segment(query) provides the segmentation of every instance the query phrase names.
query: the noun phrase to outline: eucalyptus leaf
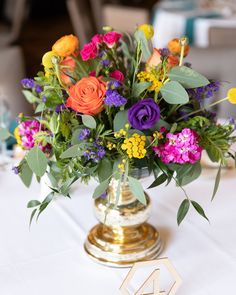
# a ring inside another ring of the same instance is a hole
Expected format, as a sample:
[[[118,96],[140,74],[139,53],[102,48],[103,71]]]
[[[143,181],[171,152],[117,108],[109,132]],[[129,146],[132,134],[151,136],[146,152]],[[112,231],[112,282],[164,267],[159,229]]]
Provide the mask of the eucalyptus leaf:
[[[197,212],[203,217],[207,220],[209,221],[209,220],[206,215],[202,207],[195,201],[191,200],[191,203]]]
[[[59,126],[58,115],[55,113],[54,112],[50,120],[49,125],[50,129],[54,135],[55,134],[59,131]]]
[[[192,182],[198,178],[201,174],[201,166],[200,162],[195,163],[197,164],[192,165],[191,169],[188,172],[188,174],[183,174],[185,175],[181,177],[181,176],[182,175],[178,174],[179,184],[177,185],[182,186],[183,186],[188,184]]]
[[[171,81],[176,81],[180,83],[186,88],[195,88],[205,86],[209,84],[210,83],[209,80],[202,75],[188,67],[184,66],[176,66],[178,67],[173,67],[168,75],[168,76]]]
[[[93,194],[93,198],[95,199],[101,196],[107,189],[109,185],[110,181],[110,179],[106,179],[106,180],[100,183],[96,188]]]
[[[185,199],[181,204],[178,210],[177,217],[177,222],[179,226],[183,220],[188,212],[189,210],[190,205],[190,201],[187,199]]]
[[[29,151],[26,157],[26,160],[30,168],[36,175],[40,177],[43,176],[46,171],[47,167],[47,159],[46,155],[42,152],[38,146],[35,146]]]
[[[28,202],[27,207],[27,208],[31,208],[39,206],[41,203],[40,201],[36,200],[32,200]]]
[[[40,102],[40,99],[34,95],[31,91],[27,90],[23,90],[22,92],[28,102],[32,104],[38,102]]]
[[[133,194],[137,199],[140,202],[145,205],[147,204],[146,196],[145,195],[142,187],[140,183],[137,179],[130,176],[128,177],[129,185],[129,186]]]
[[[69,148],[61,154],[60,158],[63,159],[67,158],[71,158],[79,156],[82,156],[83,155],[83,151],[79,149],[79,144],[75,144],[77,145],[74,145]]]
[[[35,208],[32,212],[30,218],[29,226],[31,226],[33,219],[37,211],[37,208]]]
[[[134,34],[134,36],[138,43],[139,41],[141,44],[142,55],[143,55],[145,61],[146,61],[150,58],[151,54],[148,44],[148,42],[145,35],[143,31],[139,30],[137,30]]]
[[[43,103],[39,103],[36,108],[35,110],[35,114],[40,113],[44,110],[45,106],[45,104]]]
[[[181,84],[175,81],[169,81],[160,89],[161,95],[162,93],[163,98],[167,103],[172,104],[185,104],[189,101],[189,97],[187,92]]]
[[[92,116],[88,115],[82,115],[82,121],[85,126],[91,129],[95,129],[96,127],[96,121]]]
[[[81,140],[79,138],[80,133],[82,129],[81,128],[77,128],[79,129],[74,130],[72,134],[71,144],[74,145],[75,145],[81,142]]]
[[[213,193],[211,200],[213,200],[218,190],[221,176],[221,172],[222,166],[220,165],[217,173],[214,186]]]
[[[104,157],[104,159],[103,157],[99,163],[98,168],[98,173],[99,181],[102,182],[107,179],[112,175],[113,167],[111,162],[108,158]]]
[[[128,120],[128,111],[126,110],[122,111],[119,111],[115,116],[114,121],[113,125],[114,123],[114,130],[115,132],[120,130],[124,128],[125,124],[129,123]]]
[[[0,140],[5,141],[7,139],[12,136],[10,132],[5,128],[0,127]]]
[[[138,82],[140,83],[135,82],[132,89],[132,96],[136,98],[139,98],[140,96],[151,84],[150,82]]]
[[[19,176],[26,187],[29,187],[31,183],[32,179],[33,173],[26,161],[25,160],[21,166],[20,171],[20,172]]]

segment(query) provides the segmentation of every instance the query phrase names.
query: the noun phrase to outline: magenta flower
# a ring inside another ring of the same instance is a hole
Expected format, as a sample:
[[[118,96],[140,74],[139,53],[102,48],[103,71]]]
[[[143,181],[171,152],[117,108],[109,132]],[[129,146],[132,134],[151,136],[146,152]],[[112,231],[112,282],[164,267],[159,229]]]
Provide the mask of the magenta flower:
[[[96,58],[98,53],[98,50],[96,45],[92,42],[85,44],[83,48],[83,49],[80,50],[80,54],[82,58],[83,61],[87,61],[87,60]]]
[[[21,139],[21,144],[23,148],[27,150],[32,149],[35,145],[35,136],[40,130],[40,123],[36,120],[30,120],[22,122],[21,122],[18,127],[19,132]],[[42,144],[39,144],[40,149],[45,152],[46,151],[50,151],[51,147],[49,144],[43,146]],[[48,131],[44,128],[42,128],[42,131]]]
[[[103,36],[103,40],[106,45],[110,48],[112,48],[117,42],[118,44],[118,42],[122,36],[122,35],[114,31],[112,31],[107,33]]]
[[[166,136],[167,141],[163,144],[153,147],[153,149],[157,156],[161,159],[163,163],[167,164],[172,163],[183,164],[188,163],[193,164],[201,159],[202,147],[199,146],[198,140],[199,136],[196,132],[188,128],[184,128],[181,132],[176,134],[168,133]]]
[[[92,40],[92,44],[93,42],[97,47],[101,44],[103,43],[103,36],[99,34],[97,34],[93,36],[91,42]]]
[[[118,81],[123,82],[124,80],[124,75],[121,71],[117,70],[113,70],[115,71],[111,72],[109,76],[114,79]]]

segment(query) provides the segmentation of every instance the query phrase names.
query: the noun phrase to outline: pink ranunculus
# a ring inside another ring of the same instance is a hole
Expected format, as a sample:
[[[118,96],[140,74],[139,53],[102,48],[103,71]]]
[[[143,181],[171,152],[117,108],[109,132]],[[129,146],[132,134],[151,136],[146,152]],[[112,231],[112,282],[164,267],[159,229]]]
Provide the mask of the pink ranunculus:
[[[89,76],[94,77],[96,77],[96,71],[94,70],[95,71],[91,71],[89,74]]]
[[[97,57],[98,49],[97,51],[97,46],[92,42],[85,44],[82,50],[80,50],[80,54],[82,58],[83,61],[87,61],[87,60],[96,58]]]
[[[115,71],[111,72],[109,76],[114,79],[119,80],[117,81],[123,82],[124,80],[124,75],[121,71],[117,70],[113,70]]]
[[[122,36],[122,35],[114,31],[112,31],[107,33],[103,36],[103,40],[106,45],[110,48],[111,48],[119,41]]]
[[[93,36],[92,39],[92,43],[93,43],[97,46],[103,43],[103,35],[99,34],[97,34]]]

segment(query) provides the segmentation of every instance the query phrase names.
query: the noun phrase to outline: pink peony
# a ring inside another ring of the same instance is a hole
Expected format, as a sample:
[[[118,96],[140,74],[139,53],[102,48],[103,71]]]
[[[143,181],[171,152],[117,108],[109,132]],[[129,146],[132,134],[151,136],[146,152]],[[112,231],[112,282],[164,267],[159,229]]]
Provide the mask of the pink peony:
[[[85,44],[82,50],[80,50],[80,54],[82,58],[83,61],[87,61],[87,60],[96,58],[97,57],[98,49],[97,51],[97,46],[92,42]]]
[[[103,43],[103,36],[99,34],[97,34],[93,36],[92,39],[92,43],[94,43],[98,48],[98,44],[99,45]]]
[[[167,141],[163,144],[153,147],[153,149],[157,156],[161,158],[162,162],[166,164],[173,163],[183,164],[188,163],[193,164],[200,160],[201,156],[202,150],[198,143],[198,134],[194,131],[188,128],[184,128],[181,132],[176,134],[168,133],[166,136]]]
[[[115,71],[111,72],[109,76],[112,78],[113,78],[121,82],[125,81],[124,80],[124,76],[122,72],[118,70],[113,70]]]
[[[106,45],[110,48],[111,48],[119,41],[122,36],[122,35],[114,31],[112,31],[107,33],[103,36],[103,40]]]

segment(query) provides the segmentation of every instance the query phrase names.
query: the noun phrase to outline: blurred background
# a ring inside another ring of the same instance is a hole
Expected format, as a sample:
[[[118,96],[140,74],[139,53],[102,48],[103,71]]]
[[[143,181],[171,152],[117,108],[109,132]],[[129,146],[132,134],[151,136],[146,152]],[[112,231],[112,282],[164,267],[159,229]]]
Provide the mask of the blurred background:
[[[19,112],[28,113],[32,111],[22,95],[20,81],[24,77],[33,77],[41,68],[41,59],[43,54],[51,49],[52,44],[63,35],[72,33],[79,36],[81,46],[89,40],[94,33],[101,31],[103,25],[109,25],[119,30],[132,32],[138,24],[152,23],[156,32],[153,40],[155,47],[165,47],[170,39],[187,35],[192,48],[190,54],[187,58],[195,69],[206,75],[211,79],[216,79],[222,81],[222,89],[218,97],[225,97],[226,89],[236,84],[236,0],[181,0],[165,0],[161,1],[153,0],[53,0],[0,0],[0,112],[9,114],[5,118],[14,119]],[[236,111],[227,103],[223,103],[217,111],[220,117],[236,116]]]

